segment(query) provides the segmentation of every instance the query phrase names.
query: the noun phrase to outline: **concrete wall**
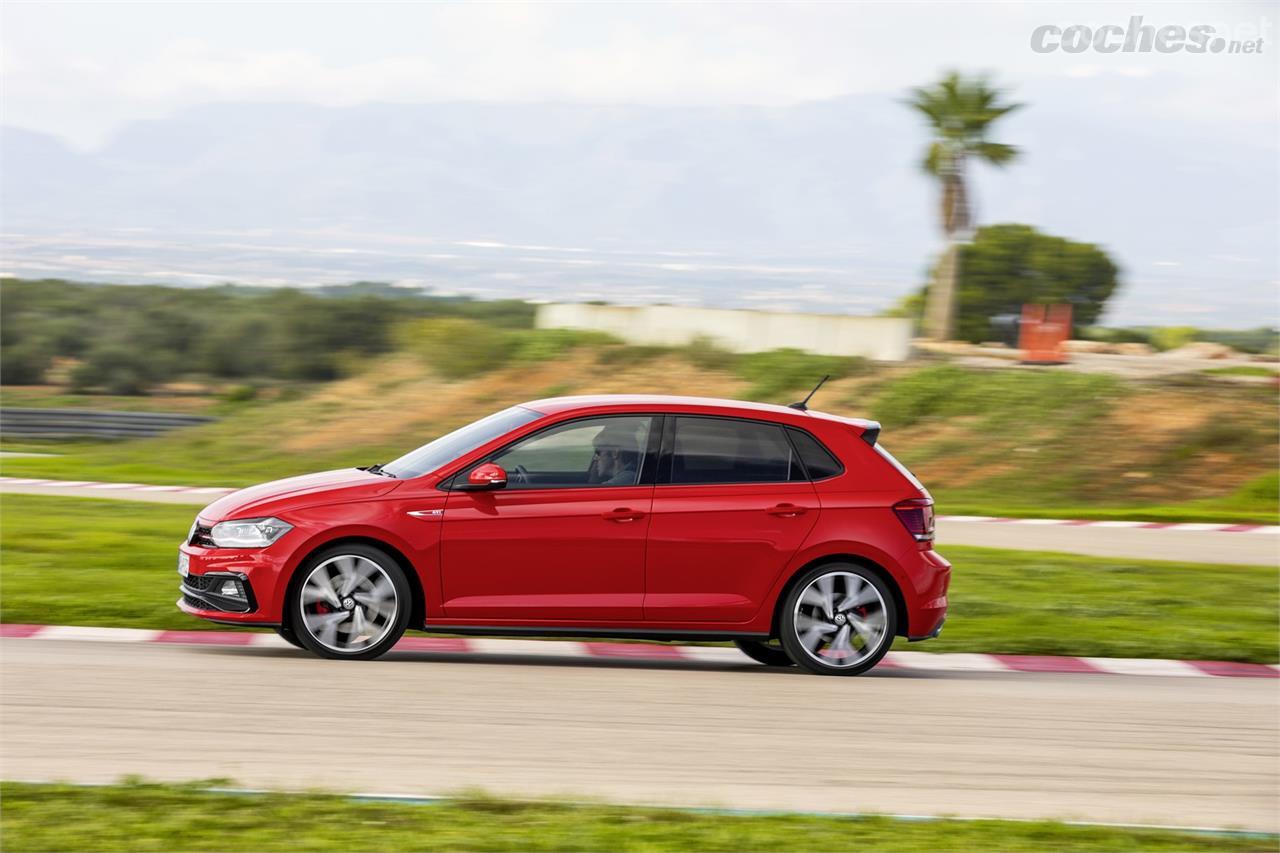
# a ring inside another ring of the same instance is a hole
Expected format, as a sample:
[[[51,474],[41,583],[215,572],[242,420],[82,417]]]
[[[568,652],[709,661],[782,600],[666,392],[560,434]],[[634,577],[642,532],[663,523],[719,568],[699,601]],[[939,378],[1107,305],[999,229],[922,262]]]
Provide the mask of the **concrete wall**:
[[[606,332],[634,344],[685,345],[700,336],[709,338],[725,349],[736,352],[755,352],[783,348],[794,348],[820,354],[863,357],[885,361],[902,361],[909,356],[912,328],[908,319],[661,306],[623,306],[562,303],[538,305],[535,323],[538,328],[568,328]]]

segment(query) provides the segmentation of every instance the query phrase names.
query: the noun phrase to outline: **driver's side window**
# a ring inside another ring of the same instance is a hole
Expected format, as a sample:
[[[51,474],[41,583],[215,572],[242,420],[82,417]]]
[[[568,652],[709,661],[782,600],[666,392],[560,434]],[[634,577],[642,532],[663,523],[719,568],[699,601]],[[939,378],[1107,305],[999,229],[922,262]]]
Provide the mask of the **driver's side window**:
[[[506,470],[508,477],[507,489],[631,486],[639,483],[649,442],[652,419],[649,415],[587,419],[552,428],[518,443],[502,452],[491,460]]]

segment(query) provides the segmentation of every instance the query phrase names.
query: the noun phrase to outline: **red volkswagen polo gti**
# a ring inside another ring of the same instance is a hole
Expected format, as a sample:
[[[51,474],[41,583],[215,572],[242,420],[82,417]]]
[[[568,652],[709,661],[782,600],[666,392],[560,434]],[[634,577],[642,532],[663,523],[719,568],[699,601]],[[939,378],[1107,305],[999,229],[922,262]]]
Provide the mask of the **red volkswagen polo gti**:
[[[938,635],[946,614],[950,564],[933,550],[933,502],[924,487],[878,443],[879,424],[789,407],[709,399],[653,396],[601,396],[546,399],[514,406],[445,435],[390,463],[285,479],[231,493],[201,511],[180,551],[181,610],[215,622],[271,626],[292,644],[329,658],[373,659],[389,650],[408,628],[449,634],[610,636],[667,640],[732,640],[749,656],[767,665],[797,665],[815,673],[851,675],[867,671],[885,655],[896,635],[917,641]]]

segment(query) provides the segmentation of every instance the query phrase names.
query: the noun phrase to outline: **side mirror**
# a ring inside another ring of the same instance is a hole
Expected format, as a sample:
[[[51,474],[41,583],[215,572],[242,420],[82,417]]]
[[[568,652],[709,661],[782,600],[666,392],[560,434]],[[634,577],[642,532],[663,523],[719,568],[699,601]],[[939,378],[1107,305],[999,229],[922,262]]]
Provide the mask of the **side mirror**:
[[[478,491],[500,489],[507,485],[507,472],[500,466],[493,463],[485,463],[471,470],[464,482],[456,483],[453,488],[460,491]]]

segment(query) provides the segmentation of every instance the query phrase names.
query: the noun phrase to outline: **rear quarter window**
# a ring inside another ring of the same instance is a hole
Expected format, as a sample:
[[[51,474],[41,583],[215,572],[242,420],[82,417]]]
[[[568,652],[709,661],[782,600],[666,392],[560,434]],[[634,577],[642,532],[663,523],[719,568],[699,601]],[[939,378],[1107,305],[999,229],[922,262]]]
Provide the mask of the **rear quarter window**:
[[[822,480],[842,473],[844,468],[838,459],[810,434],[797,428],[788,427],[788,432],[797,451],[811,480]]]

